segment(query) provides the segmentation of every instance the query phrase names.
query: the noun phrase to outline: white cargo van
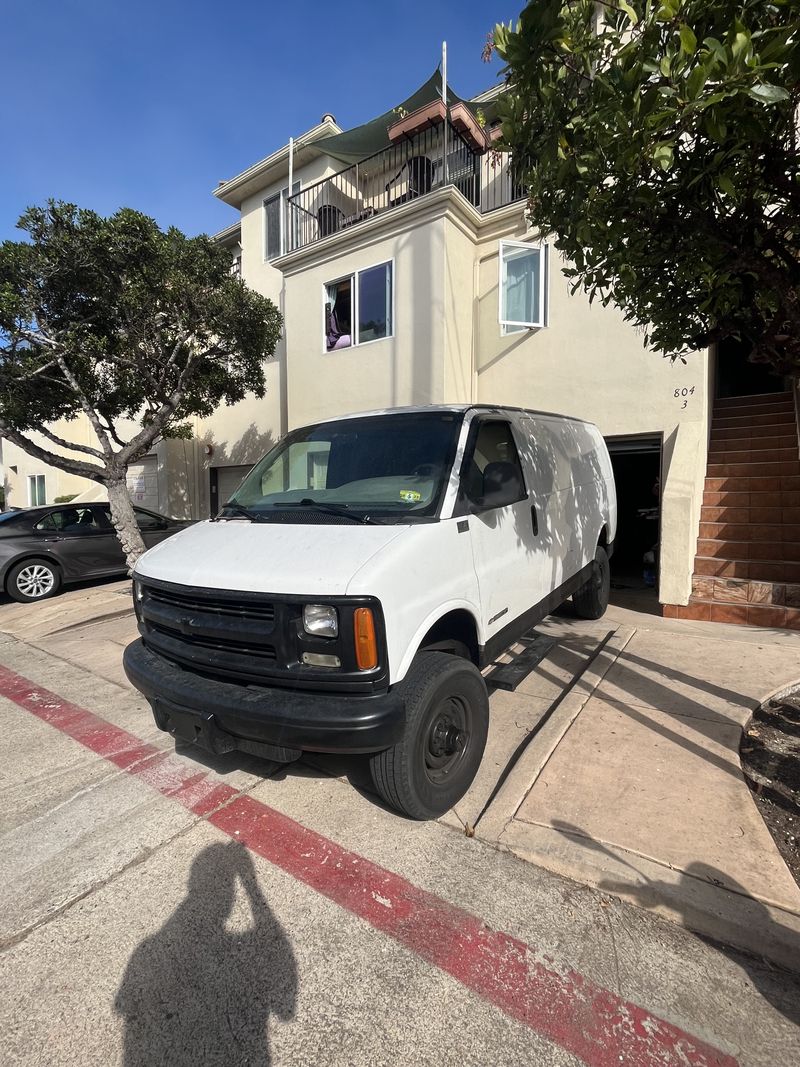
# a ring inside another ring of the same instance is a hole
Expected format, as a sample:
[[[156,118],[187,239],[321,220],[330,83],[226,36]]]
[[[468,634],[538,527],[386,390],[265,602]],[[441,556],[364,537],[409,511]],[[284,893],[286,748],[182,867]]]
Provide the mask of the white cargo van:
[[[288,763],[304,751],[368,753],[376,789],[390,805],[415,818],[437,817],[461,798],[477,772],[487,737],[489,706],[482,668],[571,595],[580,615],[597,619],[608,606],[610,557],[616,529],[616,495],[608,452],[596,426],[563,416],[503,407],[455,406],[389,410],[335,419],[291,432],[256,465],[216,519],[190,527],[142,555],[134,572],[134,597],[141,638],[125,650],[127,677],[150,700],[158,727],[217,753],[238,749]]]

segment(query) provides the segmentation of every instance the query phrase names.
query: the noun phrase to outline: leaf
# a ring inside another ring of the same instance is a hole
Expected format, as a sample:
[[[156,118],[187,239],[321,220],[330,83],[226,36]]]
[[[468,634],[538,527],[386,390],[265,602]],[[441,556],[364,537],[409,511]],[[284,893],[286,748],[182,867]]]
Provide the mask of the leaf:
[[[790,98],[790,94],[783,88],[771,83],[763,82],[753,86],[747,90],[747,95],[760,102],[768,104],[782,102]]]
[[[682,50],[688,55],[693,55],[697,47],[697,39],[692,29],[686,24],[681,24],[679,32]]]
[[[686,81],[686,89],[688,100],[694,100],[698,97],[704,86],[708,75],[704,65],[699,64],[693,68]]]
[[[625,0],[618,0],[618,6],[628,17],[633,25],[637,25],[639,21],[638,16],[632,6]]]
[[[722,174],[717,176],[716,183],[719,190],[729,196],[735,196],[735,187],[731,178],[728,174]]]
[[[665,171],[669,170],[672,166],[674,161],[674,154],[673,145],[666,143],[661,143],[655,146],[653,153],[653,160],[655,164]]]

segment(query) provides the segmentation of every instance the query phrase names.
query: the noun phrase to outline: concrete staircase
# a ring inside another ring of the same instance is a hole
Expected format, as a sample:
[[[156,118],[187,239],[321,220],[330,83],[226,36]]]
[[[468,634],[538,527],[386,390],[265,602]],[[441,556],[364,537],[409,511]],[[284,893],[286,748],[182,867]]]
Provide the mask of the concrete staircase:
[[[717,400],[714,408],[706,479],[691,596],[688,605],[664,605],[664,615],[670,617],[800,629],[800,460],[797,423],[791,391],[753,396],[734,397]]]

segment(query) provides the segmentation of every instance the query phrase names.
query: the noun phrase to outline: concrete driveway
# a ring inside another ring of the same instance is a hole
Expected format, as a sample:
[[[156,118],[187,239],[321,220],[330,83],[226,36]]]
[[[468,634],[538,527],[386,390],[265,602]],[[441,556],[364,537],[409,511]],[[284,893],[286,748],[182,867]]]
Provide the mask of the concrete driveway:
[[[790,1063],[800,1058],[800,993],[797,977],[752,955],[702,940],[642,908],[663,909],[665,889],[702,886],[775,912],[749,889],[715,885],[701,868],[723,826],[707,815],[705,840],[691,828],[708,796],[706,779],[695,788],[673,769],[660,775],[652,746],[666,744],[723,777],[734,782],[734,727],[754,701],[739,663],[753,655],[772,672],[789,669],[792,648],[761,634],[710,638],[690,624],[636,626],[622,611],[589,626],[562,616],[546,624],[561,642],[516,694],[493,694],[490,750],[470,795],[438,824],[413,824],[386,810],[368,793],[362,764],[271,767],[243,756],[198,760],[155,729],[148,707],[119,674],[119,653],[133,631],[127,583],[112,583],[35,606],[0,605],[0,712],[7,756],[0,780],[3,855],[2,1022],[9,1063],[331,1063],[659,1063]],[[685,626],[688,643],[736,641],[724,686],[709,670],[721,652],[706,645],[682,673],[713,688],[702,721],[692,722],[687,703],[699,689],[676,676],[667,686],[675,707],[651,683],[678,664],[663,650]],[[682,822],[646,857],[636,848],[645,822],[656,837],[668,787],[684,782]],[[701,927],[708,910],[673,900],[673,917]],[[498,792],[497,778],[530,733],[532,737]],[[724,875],[745,877],[727,855]],[[742,943],[741,919],[726,943]],[[616,782],[613,808],[601,791]],[[784,943],[793,931],[781,912]],[[589,888],[606,881],[614,896]]]

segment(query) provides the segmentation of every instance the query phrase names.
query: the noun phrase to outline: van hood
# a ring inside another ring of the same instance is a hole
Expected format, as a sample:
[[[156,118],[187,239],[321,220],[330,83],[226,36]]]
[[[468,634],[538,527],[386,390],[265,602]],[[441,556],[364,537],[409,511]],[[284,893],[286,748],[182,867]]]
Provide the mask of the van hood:
[[[409,530],[408,526],[391,525],[254,523],[239,519],[198,523],[156,545],[141,556],[135,567],[135,576],[203,588],[308,596],[345,595],[351,580],[364,564]]]

